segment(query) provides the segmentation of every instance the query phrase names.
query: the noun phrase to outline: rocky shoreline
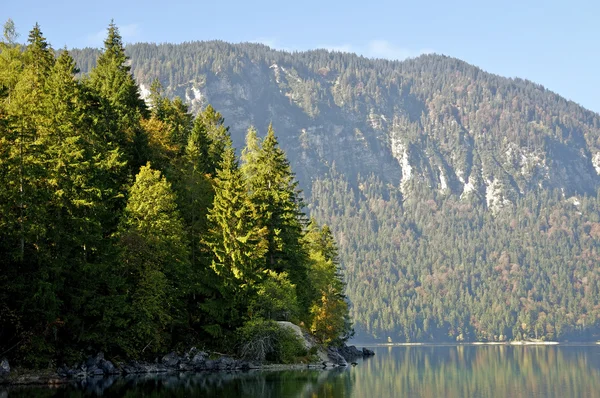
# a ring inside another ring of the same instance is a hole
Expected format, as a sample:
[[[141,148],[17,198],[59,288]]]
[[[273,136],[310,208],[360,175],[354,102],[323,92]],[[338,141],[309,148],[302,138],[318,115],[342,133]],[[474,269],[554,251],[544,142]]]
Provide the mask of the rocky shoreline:
[[[267,364],[243,360],[224,355],[216,357],[210,355],[206,352],[193,347],[184,354],[180,355],[175,352],[168,353],[161,358],[157,358],[154,362],[134,361],[116,364],[105,358],[103,352],[91,357],[85,361],[72,367],[62,366],[55,371],[49,370],[42,371],[12,370],[8,361],[4,358],[0,363],[0,385],[56,385],[95,378],[115,377],[137,375],[166,374],[184,372],[227,372],[257,370],[288,369],[323,369],[348,366],[349,362],[354,364],[356,359],[372,356],[374,352],[365,348],[359,349],[354,346],[345,346],[338,348],[331,347],[319,353],[320,361],[307,364]]]

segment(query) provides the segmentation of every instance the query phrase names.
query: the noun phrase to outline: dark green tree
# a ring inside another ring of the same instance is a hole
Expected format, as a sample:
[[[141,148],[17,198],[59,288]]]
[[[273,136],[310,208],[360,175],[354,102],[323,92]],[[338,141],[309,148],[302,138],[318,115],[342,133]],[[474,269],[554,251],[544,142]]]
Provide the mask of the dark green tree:
[[[247,134],[247,145],[243,153],[244,163],[242,167],[251,201],[258,210],[259,217],[259,224],[267,230],[268,250],[265,257],[265,267],[278,273],[287,272],[292,283],[296,285],[297,293],[301,308],[306,308],[312,293],[311,288],[307,282],[307,254],[302,244],[303,230],[305,222],[304,215],[301,210],[303,205],[295,178],[285,154],[279,145],[272,126],[269,126],[267,134],[263,141],[259,143],[254,129],[250,129]]]
[[[190,272],[189,263],[189,253],[182,220],[177,209],[175,197],[170,185],[159,171],[152,170],[148,164],[142,167],[131,190],[119,230],[119,244],[122,249],[120,258],[122,274],[126,276],[124,291],[128,308],[126,315],[128,327],[121,331],[117,344],[130,356],[140,356],[146,353],[159,353],[168,348],[171,341],[171,333],[174,326],[184,327],[188,319],[182,301],[187,295],[190,289],[188,278]]]

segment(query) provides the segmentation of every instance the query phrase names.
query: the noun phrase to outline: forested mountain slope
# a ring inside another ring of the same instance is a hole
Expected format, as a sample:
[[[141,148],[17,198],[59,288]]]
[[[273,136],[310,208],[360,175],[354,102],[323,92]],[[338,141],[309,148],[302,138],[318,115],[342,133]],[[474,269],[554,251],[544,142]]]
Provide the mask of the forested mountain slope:
[[[170,44],[137,44],[126,47],[134,74],[146,97],[152,81],[159,78],[169,97],[179,96],[197,111],[210,103],[224,115],[236,147],[241,148],[246,128],[252,124],[263,134],[271,121],[304,189],[311,215],[331,226],[340,247],[340,254],[359,339],[390,339],[394,341],[549,339],[590,339],[597,335],[600,311],[598,245],[600,233],[598,188],[600,184],[600,116],[531,82],[492,75],[459,60],[439,55],[428,55],[398,63],[321,50],[288,54],[255,44],[230,44],[218,41]],[[83,73],[95,63],[95,50],[72,51]]]

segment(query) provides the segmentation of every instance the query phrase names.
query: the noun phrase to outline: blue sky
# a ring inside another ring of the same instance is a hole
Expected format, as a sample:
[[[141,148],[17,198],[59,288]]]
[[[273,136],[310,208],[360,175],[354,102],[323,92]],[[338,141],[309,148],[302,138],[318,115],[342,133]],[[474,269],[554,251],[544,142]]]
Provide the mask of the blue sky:
[[[554,1],[522,0],[469,1],[457,0],[388,1],[380,0],[362,1],[316,0],[190,1],[80,1],[2,0],[0,20],[13,19],[24,41],[34,22],[39,22],[46,37],[55,48],[70,47],[100,46],[108,23],[114,18],[126,42],[175,42],[218,39],[233,42],[247,41],[262,42],[278,49],[295,50],[327,48],[359,53],[366,56],[399,59],[415,56],[425,52],[435,52],[459,58],[491,72],[510,77],[520,77],[534,81],[596,112],[600,112],[600,2],[589,0]]]

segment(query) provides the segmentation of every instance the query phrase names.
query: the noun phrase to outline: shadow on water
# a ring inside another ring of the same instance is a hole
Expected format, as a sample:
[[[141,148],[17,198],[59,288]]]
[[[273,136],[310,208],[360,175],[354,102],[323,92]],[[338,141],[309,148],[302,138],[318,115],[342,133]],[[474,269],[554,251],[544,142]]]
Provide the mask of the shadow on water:
[[[282,397],[328,397],[332,398],[353,397],[559,397],[597,397],[600,391],[600,346],[569,347],[559,346],[420,346],[416,347],[377,347],[375,357],[359,362],[358,366],[346,369],[316,370],[256,371],[234,373],[154,375],[100,379],[53,389],[45,388],[15,388],[8,391],[8,397],[60,397],[107,396],[142,397]],[[0,398],[7,394],[0,389]]]

